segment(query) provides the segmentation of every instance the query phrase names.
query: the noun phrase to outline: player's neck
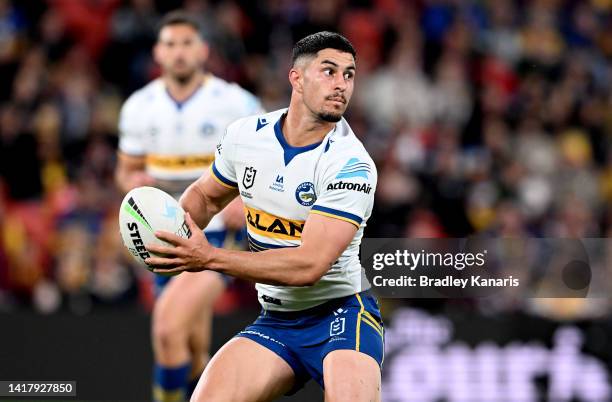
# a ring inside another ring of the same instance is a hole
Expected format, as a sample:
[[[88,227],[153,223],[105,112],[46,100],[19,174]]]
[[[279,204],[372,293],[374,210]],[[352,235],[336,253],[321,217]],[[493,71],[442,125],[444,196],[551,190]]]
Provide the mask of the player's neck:
[[[187,99],[202,85],[206,78],[204,72],[196,72],[188,81],[182,82],[177,80],[170,77],[164,77],[163,79],[167,89],[172,98],[179,102],[185,101]]]
[[[336,123],[322,121],[313,117],[307,109],[303,107],[304,110],[298,110],[299,106],[294,105],[290,105],[289,109],[282,126],[282,132],[288,144],[295,147],[300,147],[321,142],[328,133],[334,128]]]

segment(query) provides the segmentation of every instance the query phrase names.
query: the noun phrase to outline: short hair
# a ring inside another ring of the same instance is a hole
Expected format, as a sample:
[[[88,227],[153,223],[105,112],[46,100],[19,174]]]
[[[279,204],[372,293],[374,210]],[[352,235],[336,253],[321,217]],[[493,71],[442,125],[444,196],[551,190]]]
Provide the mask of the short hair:
[[[162,19],[158,25],[157,34],[158,32],[158,37],[162,29],[168,26],[177,25],[187,25],[193,28],[198,34],[201,38],[203,36],[202,34],[201,27],[199,22],[193,15],[186,12],[182,10],[175,10],[166,14]]]
[[[300,57],[307,56],[316,56],[319,51],[325,49],[329,48],[352,54],[353,57],[356,58],[356,52],[350,41],[342,35],[338,33],[326,31],[322,31],[307,36],[298,41],[294,46],[292,52],[292,66]]]

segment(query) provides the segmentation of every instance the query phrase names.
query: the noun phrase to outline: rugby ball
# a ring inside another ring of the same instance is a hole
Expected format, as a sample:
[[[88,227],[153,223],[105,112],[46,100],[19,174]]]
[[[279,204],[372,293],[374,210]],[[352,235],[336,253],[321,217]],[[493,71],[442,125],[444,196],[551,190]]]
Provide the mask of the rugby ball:
[[[158,188],[144,186],[136,188],[127,193],[121,204],[119,214],[119,224],[121,237],[125,246],[138,264],[151,271],[152,269],[143,261],[153,254],[144,247],[148,244],[156,244],[169,245],[168,243],[157,238],[154,234],[157,230],[168,231],[184,238],[189,238],[191,233],[185,220],[184,211],[173,197]]]

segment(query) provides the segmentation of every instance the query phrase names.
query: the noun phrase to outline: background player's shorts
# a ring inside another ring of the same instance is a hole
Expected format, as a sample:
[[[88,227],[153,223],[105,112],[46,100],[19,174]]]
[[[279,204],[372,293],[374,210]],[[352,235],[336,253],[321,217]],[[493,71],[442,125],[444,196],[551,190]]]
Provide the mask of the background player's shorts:
[[[382,368],[384,356],[384,329],[377,301],[369,292],[365,291],[358,294],[332,300],[314,308],[295,312],[278,312],[263,310],[255,322],[236,335],[250,339],[273,351],[287,362],[293,369],[296,379],[294,388],[290,393],[295,393],[312,377],[323,387],[323,360],[327,354],[335,350],[347,349],[360,351],[374,358]]]
[[[205,234],[209,243],[215,247],[234,248],[238,248],[237,245],[244,245],[246,240],[246,227],[243,230],[235,232],[228,232],[227,230],[217,231],[205,231]],[[154,290],[156,299],[160,295],[166,285],[174,276],[166,276],[155,274],[154,277],[154,283],[155,287]],[[219,273],[228,287],[233,282],[234,278],[224,274]]]

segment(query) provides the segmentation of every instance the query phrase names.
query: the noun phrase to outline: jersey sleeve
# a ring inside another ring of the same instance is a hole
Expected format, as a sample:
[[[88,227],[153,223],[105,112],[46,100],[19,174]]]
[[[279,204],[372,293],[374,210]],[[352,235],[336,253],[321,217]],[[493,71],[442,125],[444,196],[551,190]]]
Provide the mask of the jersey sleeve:
[[[233,189],[239,188],[238,187],[235,170],[234,157],[235,153],[234,132],[236,124],[235,123],[228,126],[224,134],[216,147],[215,154],[215,158],[211,166],[211,175],[215,181],[224,186]]]
[[[137,98],[131,96],[124,104],[120,112],[119,123],[118,127],[120,135],[118,149],[125,154],[139,156],[146,154],[144,128],[142,124],[142,119],[138,114]]]
[[[340,158],[327,169],[320,179],[319,192],[316,201],[310,212],[350,222],[359,228],[370,216],[373,208],[375,190],[377,182],[377,175],[376,168],[370,158],[360,157]]]

